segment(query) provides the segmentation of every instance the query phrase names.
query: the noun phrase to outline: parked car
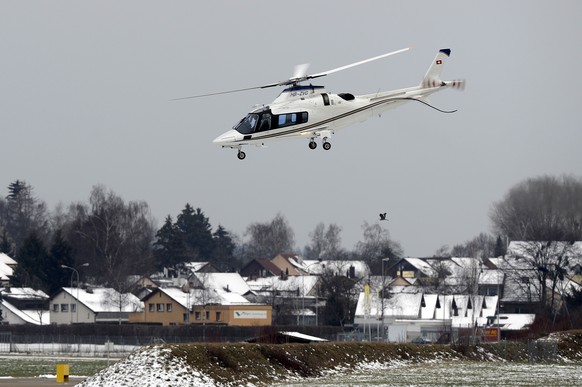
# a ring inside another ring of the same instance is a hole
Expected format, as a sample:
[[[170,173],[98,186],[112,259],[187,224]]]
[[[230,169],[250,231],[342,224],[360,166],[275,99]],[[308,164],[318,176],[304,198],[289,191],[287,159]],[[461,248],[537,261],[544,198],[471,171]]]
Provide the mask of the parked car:
[[[419,344],[431,344],[432,342],[432,341],[424,337],[420,336],[417,337],[411,340],[412,343]]]

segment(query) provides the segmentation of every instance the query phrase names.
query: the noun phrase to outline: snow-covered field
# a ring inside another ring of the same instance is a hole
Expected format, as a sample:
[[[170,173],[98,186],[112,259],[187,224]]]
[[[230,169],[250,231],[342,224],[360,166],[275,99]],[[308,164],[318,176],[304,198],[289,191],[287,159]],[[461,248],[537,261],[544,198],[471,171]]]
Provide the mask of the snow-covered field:
[[[417,363],[396,361],[389,364],[370,362],[361,364],[356,371],[347,372],[344,368],[328,372],[325,377],[304,379],[290,375],[290,379],[279,384],[279,386],[304,386],[308,385],[327,386],[345,385],[350,386],[523,386],[565,387],[582,385],[582,363],[537,364],[502,362],[436,361]],[[219,386],[209,377],[195,370],[179,359],[170,356],[170,349],[161,347],[152,347],[146,350],[137,352],[126,359],[115,364],[78,385],[82,387],[127,387],[131,386],[150,387],[212,387]],[[252,383],[236,385],[255,386]]]
[[[491,387],[496,386],[567,387],[582,386],[582,364],[537,364],[498,362],[472,362],[460,361],[458,362],[412,364],[387,366],[375,365],[364,367],[348,375],[339,373],[320,378],[282,384],[278,386],[296,387],[301,386],[312,386],[329,387],[341,385],[354,387],[365,386],[395,387],[446,386],[464,387],[469,386]]]

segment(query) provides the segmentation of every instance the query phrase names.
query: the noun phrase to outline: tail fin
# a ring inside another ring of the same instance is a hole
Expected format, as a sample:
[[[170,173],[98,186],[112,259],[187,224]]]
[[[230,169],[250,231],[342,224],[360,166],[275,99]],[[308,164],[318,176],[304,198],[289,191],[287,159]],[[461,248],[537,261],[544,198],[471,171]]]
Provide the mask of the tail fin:
[[[422,81],[420,86],[427,87],[435,87],[443,85],[441,78],[442,69],[444,64],[446,60],[450,55],[451,51],[450,49],[441,49],[436,56],[433,62],[429,68]]]

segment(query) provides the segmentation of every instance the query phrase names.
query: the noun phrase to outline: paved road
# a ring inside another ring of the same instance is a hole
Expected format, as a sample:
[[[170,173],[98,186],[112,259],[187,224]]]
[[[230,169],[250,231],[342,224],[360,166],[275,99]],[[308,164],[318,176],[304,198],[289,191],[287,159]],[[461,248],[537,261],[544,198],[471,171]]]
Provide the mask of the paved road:
[[[8,386],[21,387],[28,387],[51,386],[55,387],[64,386],[73,386],[79,383],[86,378],[71,378],[68,383],[56,382],[56,378],[12,378],[6,379],[0,378],[0,387]]]

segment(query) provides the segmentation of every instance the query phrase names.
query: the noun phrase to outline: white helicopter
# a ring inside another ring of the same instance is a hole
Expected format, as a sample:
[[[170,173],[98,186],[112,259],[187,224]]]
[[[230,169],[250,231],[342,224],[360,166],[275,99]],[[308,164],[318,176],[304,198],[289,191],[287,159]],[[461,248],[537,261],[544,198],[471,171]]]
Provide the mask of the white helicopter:
[[[271,104],[258,107],[253,110],[230,130],[217,137],[213,142],[223,147],[238,149],[238,159],[243,160],[247,155],[240,149],[245,145],[264,146],[265,141],[291,137],[303,137],[309,139],[309,149],[317,148],[316,138],[321,138],[322,148],[328,151],[331,147],[330,138],[337,130],[368,119],[410,101],[421,102],[443,113],[451,113],[455,111],[445,111],[432,106],[427,100],[428,95],[449,87],[464,88],[463,80],[441,81],[441,74],[445,61],[450,55],[451,49],[440,49],[420,84],[413,87],[364,95],[355,95],[348,93],[330,94],[322,86],[302,85],[301,82],[327,75],[406,51],[411,48],[405,48],[334,69],[310,75],[306,75],[307,65],[296,66],[293,76],[287,80],[266,85],[182,98],[178,99],[198,98],[215,95],[281,86],[287,86]]]

